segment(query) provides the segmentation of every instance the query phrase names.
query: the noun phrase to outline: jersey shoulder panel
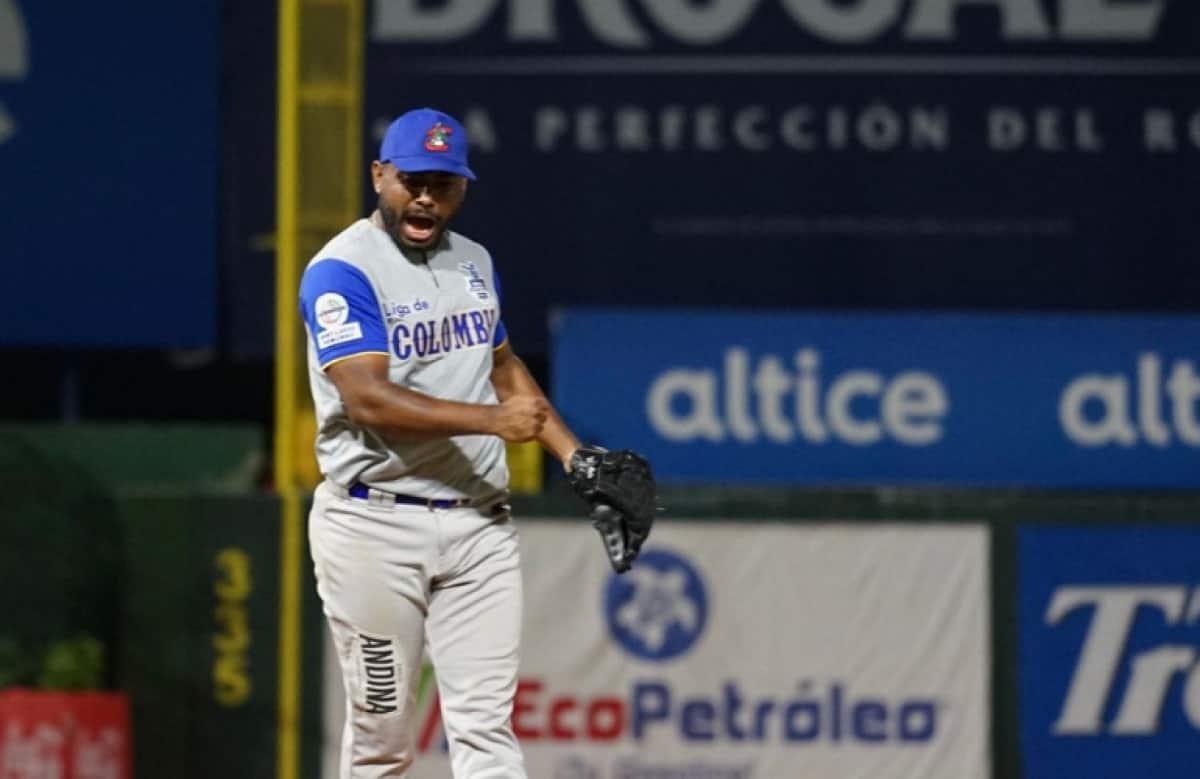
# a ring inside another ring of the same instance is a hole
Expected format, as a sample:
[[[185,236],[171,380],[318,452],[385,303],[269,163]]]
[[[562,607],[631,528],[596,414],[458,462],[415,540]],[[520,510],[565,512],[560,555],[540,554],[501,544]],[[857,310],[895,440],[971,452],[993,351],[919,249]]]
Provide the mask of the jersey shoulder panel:
[[[309,264],[302,277],[300,287],[300,309],[317,354],[318,362],[322,369],[336,361],[360,354],[388,352],[386,329],[374,285],[360,267],[336,257],[324,257]]]

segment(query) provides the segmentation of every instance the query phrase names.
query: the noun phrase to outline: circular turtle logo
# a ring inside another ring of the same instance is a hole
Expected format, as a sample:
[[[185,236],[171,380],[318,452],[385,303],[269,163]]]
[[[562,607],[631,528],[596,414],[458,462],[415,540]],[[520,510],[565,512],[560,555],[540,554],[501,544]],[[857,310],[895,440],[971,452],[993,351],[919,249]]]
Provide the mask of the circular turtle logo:
[[[707,618],[707,598],[704,584],[695,567],[681,555],[660,548],[642,552],[632,569],[623,575],[611,574],[605,593],[605,611],[610,631],[617,643],[634,656],[645,660],[662,661],[677,657],[690,650],[702,634]]]

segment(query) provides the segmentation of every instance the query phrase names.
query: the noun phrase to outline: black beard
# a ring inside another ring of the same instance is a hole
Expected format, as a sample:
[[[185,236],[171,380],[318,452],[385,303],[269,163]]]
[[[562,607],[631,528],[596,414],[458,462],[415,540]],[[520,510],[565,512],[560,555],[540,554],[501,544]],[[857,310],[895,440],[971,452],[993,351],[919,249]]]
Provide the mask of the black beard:
[[[385,230],[394,242],[401,250],[418,251],[430,251],[440,243],[444,229],[444,224],[439,226],[429,242],[422,244],[416,244],[408,240],[403,234],[402,225],[403,218],[401,214],[390,208],[380,196],[377,202],[377,209],[380,214]]]

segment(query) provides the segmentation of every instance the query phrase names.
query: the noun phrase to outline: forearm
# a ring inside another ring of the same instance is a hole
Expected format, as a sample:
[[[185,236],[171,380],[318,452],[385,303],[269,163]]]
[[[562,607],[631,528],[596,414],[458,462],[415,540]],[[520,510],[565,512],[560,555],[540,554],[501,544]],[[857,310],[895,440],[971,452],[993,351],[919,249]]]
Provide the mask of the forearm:
[[[496,406],[443,400],[390,383],[378,383],[354,397],[347,399],[346,408],[352,421],[386,438],[415,438],[478,434],[493,434]]]
[[[524,364],[515,354],[510,354],[506,360],[495,368],[492,375],[493,385],[499,399],[503,402],[506,398],[518,395],[531,395],[545,398],[545,394]],[[567,426],[553,406],[549,405],[546,421],[536,440],[566,468],[571,455],[579,446],[580,442]]]
[[[579,448],[580,443],[552,406],[541,434],[537,438],[538,442],[560,462],[565,470],[569,470],[569,463],[571,455]]]

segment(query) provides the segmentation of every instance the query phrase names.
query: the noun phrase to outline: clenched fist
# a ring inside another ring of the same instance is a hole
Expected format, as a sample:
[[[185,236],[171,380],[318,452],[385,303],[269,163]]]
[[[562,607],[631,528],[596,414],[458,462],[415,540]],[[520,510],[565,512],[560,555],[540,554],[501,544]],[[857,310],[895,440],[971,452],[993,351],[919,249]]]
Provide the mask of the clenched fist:
[[[508,398],[492,409],[491,432],[509,442],[522,442],[534,439],[541,431],[546,421],[550,408],[548,401],[544,397],[529,395],[519,395]]]

